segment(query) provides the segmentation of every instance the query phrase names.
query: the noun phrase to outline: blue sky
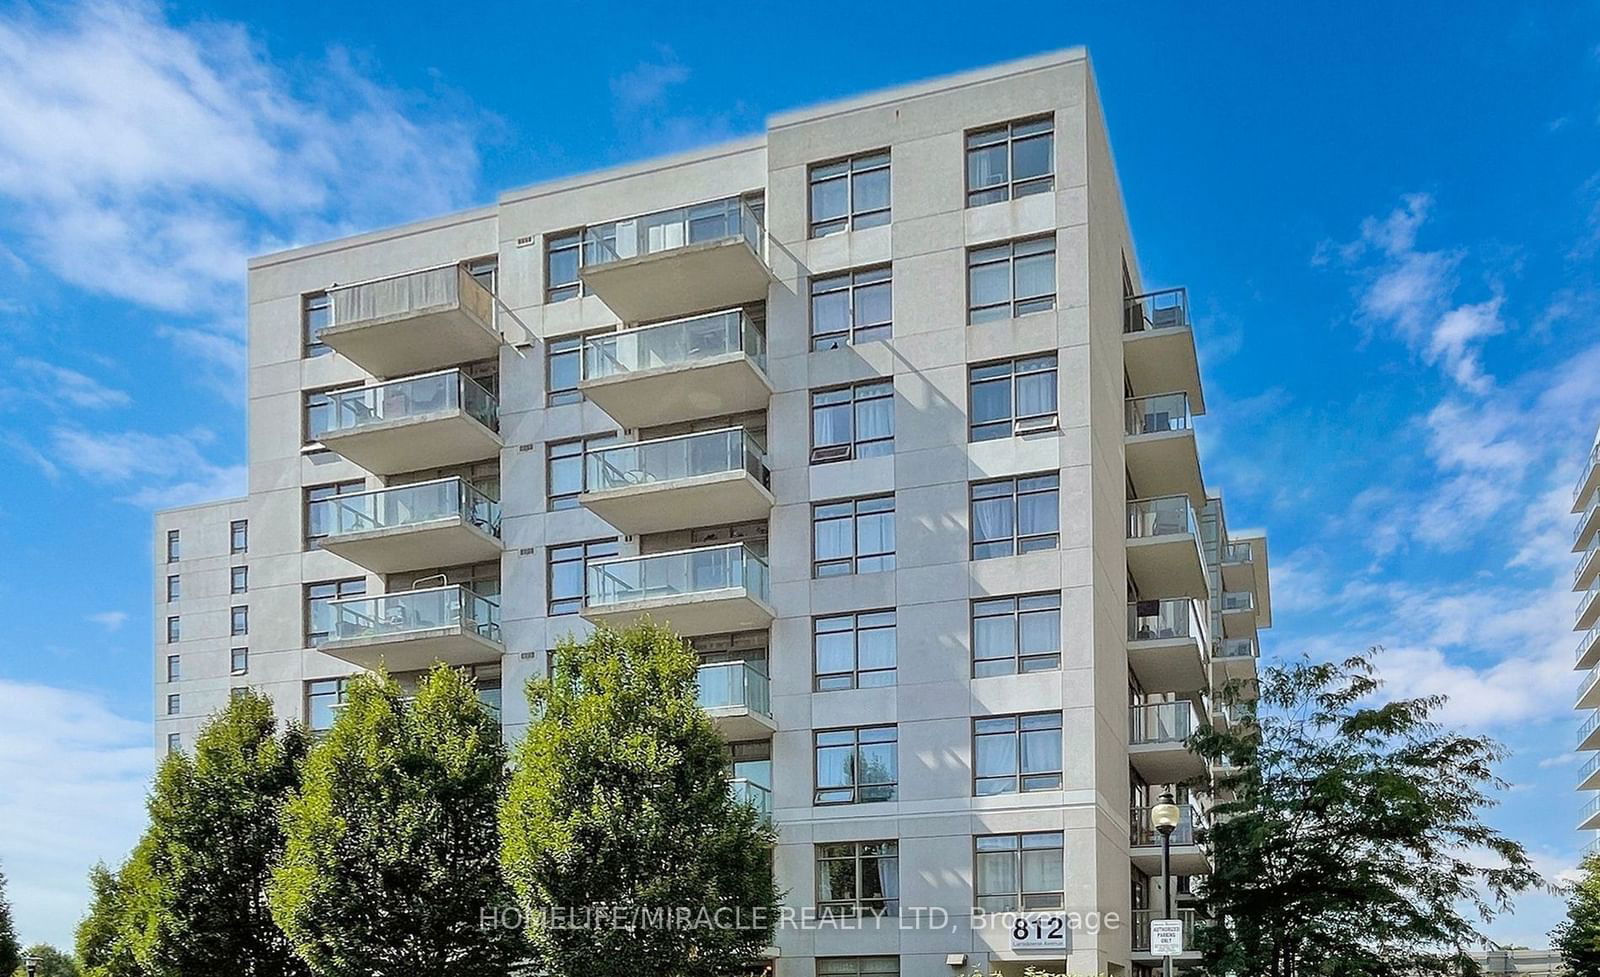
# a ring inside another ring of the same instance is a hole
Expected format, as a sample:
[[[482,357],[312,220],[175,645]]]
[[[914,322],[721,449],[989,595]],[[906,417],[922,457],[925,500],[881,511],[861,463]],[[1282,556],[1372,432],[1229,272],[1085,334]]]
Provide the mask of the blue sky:
[[[1384,669],[1396,693],[1448,692],[1450,722],[1499,737],[1515,752],[1503,771],[1513,786],[1491,819],[1528,844],[1551,875],[1570,869],[1577,856],[1570,573],[1570,488],[1600,412],[1600,4],[1471,3],[1152,4],[1118,17],[1109,3],[1020,3],[980,11],[952,4],[824,6],[479,4],[448,19],[439,4],[327,2],[21,5],[0,0],[0,368],[0,696],[0,851],[24,939],[66,942],[83,903],[83,873],[94,858],[118,859],[138,833],[150,761],[150,511],[243,489],[242,283],[246,255],[492,200],[500,188],[760,130],[768,112],[1077,43],[1091,48],[1146,281],[1190,286],[1211,413],[1200,428],[1210,484],[1225,491],[1231,525],[1271,530],[1276,618],[1265,651],[1328,656],[1385,644]],[[1502,938],[1541,944],[1557,905],[1537,896],[1493,930]]]

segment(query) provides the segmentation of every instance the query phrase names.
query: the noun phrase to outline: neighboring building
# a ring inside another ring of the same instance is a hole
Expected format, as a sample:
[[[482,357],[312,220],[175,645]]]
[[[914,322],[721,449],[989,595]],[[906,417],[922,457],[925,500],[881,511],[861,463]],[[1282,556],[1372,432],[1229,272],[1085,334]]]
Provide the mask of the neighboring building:
[[[1151,915],[1160,915],[1159,844],[1147,809],[1167,786],[1208,770],[1182,743],[1197,723],[1231,721],[1212,689],[1226,679],[1255,679],[1258,629],[1271,626],[1266,539],[1230,530],[1196,456],[1195,419],[1206,411],[1189,311],[1183,289],[1151,290],[1136,261],[1087,56],[1077,49],[785,114],[763,136],[503,193],[495,206],[258,258],[249,265],[249,669],[236,680],[270,692],[281,712],[320,727],[332,721],[344,676],[380,662],[408,674],[438,659],[473,668],[486,695],[500,702],[508,739],[528,722],[522,689],[559,641],[599,623],[626,624],[644,613],[688,635],[703,660],[701,698],[729,740],[733,789],[768,812],[780,828],[775,871],[797,910],[866,920],[860,927],[786,928],[778,938],[782,977],[949,977],[972,965],[1142,974],[1158,963],[1148,950]],[[1123,924],[1033,948],[1004,926],[971,927],[971,909],[1117,913]],[[1209,866],[1192,829],[1204,823],[1204,803],[1187,804],[1174,842],[1178,913],[1192,921],[1187,880]],[[157,697],[190,693],[190,677],[227,674],[226,663],[188,664]],[[221,703],[222,684],[195,677],[196,708]],[[950,912],[954,929],[929,927],[921,906]]]
[[[1524,977],[1564,977],[1568,971],[1559,953],[1549,949],[1539,950],[1525,949],[1496,949],[1471,955],[1481,968],[1484,975],[1520,975]]]
[[[1573,494],[1572,512],[1578,515],[1572,550],[1579,555],[1572,589],[1580,594],[1574,627],[1581,634],[1576,649],[1576,669],[1585,672],[1580,684],[1576,708],[1587,714],[1578,734],[1578,751],[1600,751],[1600,670],[1595,667],[1600,664],[1600,430],[1585,460]],[[1597,832],[1591,839],[1587,852],[1600,852],[1600,794],[1592,794],[1585,806],[1578,830]],[[1600,791],[1600,752],[1595,752],[1584,765],[1578,787],[1580,791]]]

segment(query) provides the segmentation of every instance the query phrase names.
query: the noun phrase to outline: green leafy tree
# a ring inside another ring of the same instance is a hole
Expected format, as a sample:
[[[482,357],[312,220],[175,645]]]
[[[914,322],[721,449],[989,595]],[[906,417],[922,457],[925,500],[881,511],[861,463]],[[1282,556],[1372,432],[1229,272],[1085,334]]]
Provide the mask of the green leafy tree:
[[[279,734],[268,698],[252,693],[233,698],[198,734],[193,753],[173,752],[161,764],[150,798],[147,860],[139,863],[136,889],[117,898],[126,906],[135,906],[144,921],[137,939],[139,962],[155,977],[192,977],[199,974],[238,975],[245,977],[298,977],[309,973],[271,917],[265,896],[271,871],[285,844],[279,817],[297,782],[307,740],[296,726]]]
[[[1202,887],[1203,902],[1219,922],[1196,933],[1207,973],[1269,977],[1391,977],[1478,972],[1465,954],[1484,942],[1476,927],[1510,906],[1511,895],[1541,884],[1522,846],[1483,824],[1479,813],[1496,803],[1490,792],[1504,788],[1493,769],[1506,753],[1497,742],[1447,731],[1431,718],[1447,702],[1443,695],[1381,701],[1374,654],[1335,663],[1297,662],[1267,669],[1261,680],[1259,710],[1228,730],[1209,730],[1195,737],[1195,749],[1213,761],[1228,761],[1236,771],[1220,778],[1209,838],[1216,869]],[[1236,700],[1239,689],[1226,689],[1223,697]]]
[[[112,873],[102,862],[90,871],[91,905],[76,930],[75,949],[85,977],[145,977],[147,972],[137,959],[148,922],[154,919],[149,899],[154,888],[150,875],[151,842],[147,835],[120,869]]]
[[[620,631],[600,628],[584,643],[565,642],[558,648],[554,676],[528,685],[534,723],[518,751],[509,799],[503,809],[504,865],[520,902],[536,952],[550,973],[562,977],[715,977],[745,971],[770,942],[777,897],[771,862],[774,833],[763,816],[729,796],[724,743],[697,702],[696,660],[679,636],[648,623]],[[582,925],[606,912],[638,926]],[[677,912],[709,925],[669,926],[665,913]]]
[[[1557,950],[1568,967],[1571,977],[1600,977],[1600,855],[1592,854],[1584,858],[1580,866],[1580,877],[1567,890],[1568,905],[1566,917],[1551,934],[1553,948]]]
[[[409,705],[397,684],[385,674],[360,676],[350,683],[346,705],[308,760],[302,791],[286,809],[288,843],[271,888],[273,916],[319,977],[413,977],[436,974],[458,977],[501,977],[527,954],[519,929],[495,925],[513,900],[498,867],[499,833],[496,814],[504,793],[507,760],[498,719],[481,703],[470,680],[462,672],[440,665],[424,678]]]
[[[24,955],[36,958],[38,962],[35,971],[36,977],[80,977],[80,970],[72,957],[47,944],[37,944],[28,948]],[[19,965],[15,973],[21,977],[27,977],[27,969]]]
[[[0,974],[11,973],[21,964],[21,955],[19,942],[15,932],[15,928],[9,901],[6,895],[6,877],[0,871]]]

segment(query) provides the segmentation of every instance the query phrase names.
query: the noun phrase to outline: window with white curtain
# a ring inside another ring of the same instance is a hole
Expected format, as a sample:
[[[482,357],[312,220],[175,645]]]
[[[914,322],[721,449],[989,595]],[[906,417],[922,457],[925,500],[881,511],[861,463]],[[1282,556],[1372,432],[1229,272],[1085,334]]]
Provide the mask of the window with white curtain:
[[[896,798],[898,774],[897,743],[897,727],[890,725],[817,731],[815,735],[815,781],[814,804],[821,805],[892,801]]]
[[[814,165],[809,170],[810,237],[815,238],[854,229],[863,229],[887,224],[890,219],[890,155],[887,150]]]
[[[815,691],[826,691],[888,686],[896,682],[896,612],[891,609],[825,616],[813,618],[814,644]]]
[[[972,559],[977,560],[1059,548],[1059,474],[1049,473],[977,482],[971,485],[971,519]]]
[[[1053,117],[1045,116],[1015,121],[968,132],[966,138],[966,172],[967,206],[973,207],[1051,191],[1053,187]]]
[[[821,917],[856,916],[898,916],[898,844],[894,840],[820,844],[816,846],[816,909]]]
[[[892,297],[891,266],[881,265],[812,279],[810,285],[812,350],[820,350],[890,338],[892,327]]]
[[[1047,712],[973,719],[974,794],[980,796],[1058,789],[1062,786],[1063,757],[1061,712]]]
[[[817,503],[813,507],[814,578],[885,571],[895,569],[895,498],[891,495],[859,499]]]
[[[1011,437],[1015,435],[1057,428],[1058,386],[1057,356],[1053,353],[998,362],[973,365],[969,371],[969,438],[973,442]]]
[[[1026,673],[1059,668],[1061,663],[1061,599],[1059,593],[1044,593],[974,600],[972,604],[973,677]]]
[[[812,435],[811,462],[815,464],[889,455],[893,452],[894,418],[893,382],[889,380],[863,382],[851,386],[813,392],[811,409]]]
[[[1062,831],[978,836],[974,838],[974,885],[976,905],[987,912],[996,913],[1059,909],[1064,906],[1064,848]]]
[[[1053,234],[973,248],[968,251],[968,282],[969,324],[976,324],[1012,318],[1055,308],[1056,291],[1056,243]]]

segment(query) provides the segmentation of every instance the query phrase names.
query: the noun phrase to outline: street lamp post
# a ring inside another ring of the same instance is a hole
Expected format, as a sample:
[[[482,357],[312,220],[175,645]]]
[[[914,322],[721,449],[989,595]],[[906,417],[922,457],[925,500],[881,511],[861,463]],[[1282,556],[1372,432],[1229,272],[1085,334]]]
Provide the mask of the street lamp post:
[[[1162,849],[1162,880],[1163,890],[1164,920],[1172,920],[1172,879],[1170,869],[1170,855],[1171,837],[1180,822],[1182,813],[1170,792],[1164,792],[1159,802],[1151,808],[1150,815],[1152,826],[1161,835]],[[1167,977],[1173,977],[1173,958],[1168,954],[1164,959],[1164,972]]]

